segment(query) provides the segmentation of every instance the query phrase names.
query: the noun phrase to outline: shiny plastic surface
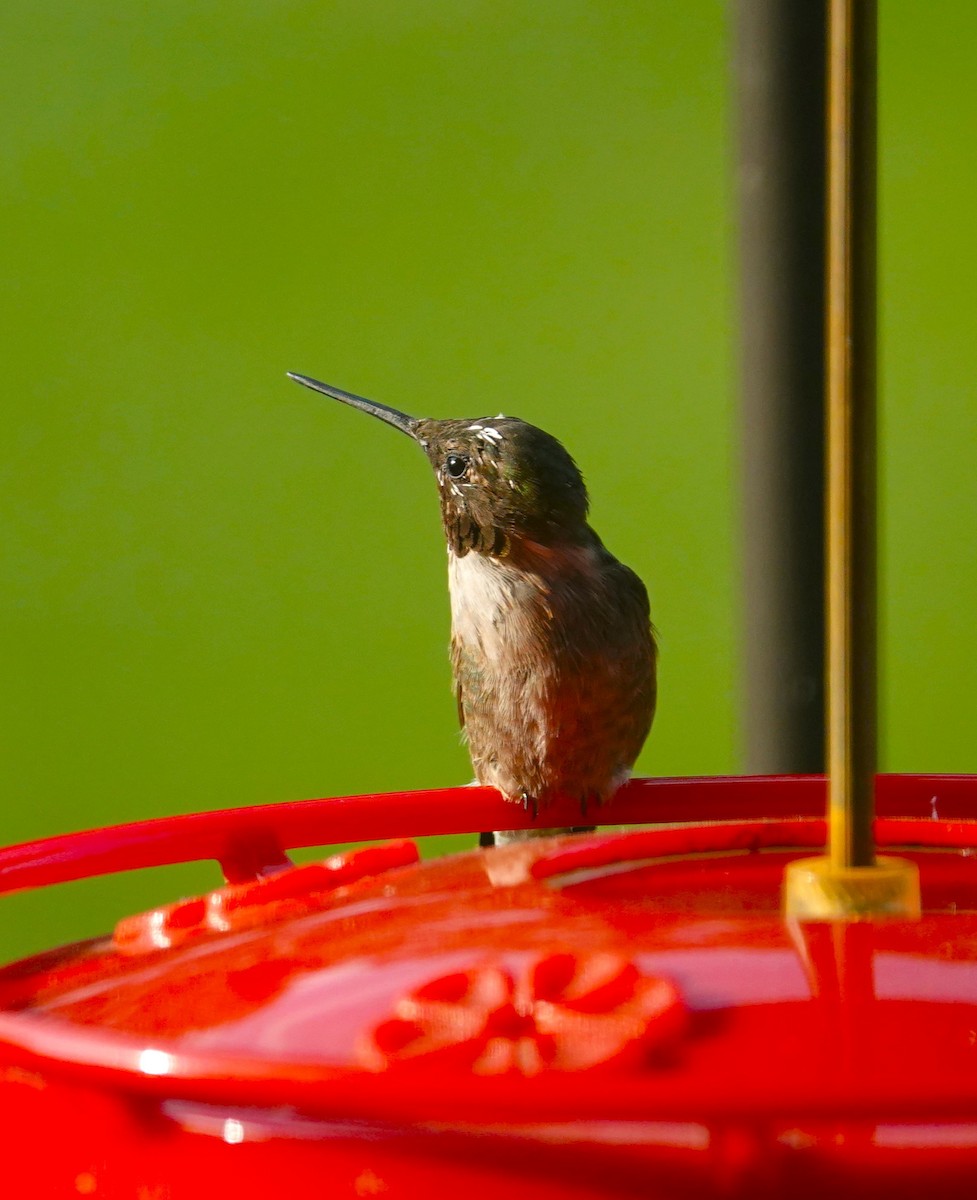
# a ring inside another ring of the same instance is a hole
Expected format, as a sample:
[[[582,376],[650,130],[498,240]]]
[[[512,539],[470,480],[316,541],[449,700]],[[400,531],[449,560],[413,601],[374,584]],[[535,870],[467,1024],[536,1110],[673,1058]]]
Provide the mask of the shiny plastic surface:
[[[307,805],[193,819],[183,854],[238,852],[228,887],[120,920],[115,936],[50,953],[0,970],[0,1125],[10,1135],[4,1169],[25,1195],[205,1196],[218,1187],[242,1196],[392,1195],[495,1195],[502,1186],[526,1196],[800,1196],[885,1190],[899,1197],[939,1184],[942,1194],[970,1194],[977,1160],[977,819],[977,780],[905,777],[880,781],[878,843],[918,864],[924,908],[920,920],[798,924],[780,915],[784,865],[824,846],[824,822],[785,815],[820,807],[824,785],[819,780],[641,782],[610,815],[673,816],[681,795],[691,826],[545,840],[419,864],[410,842],[376,847],[291,870],[281,865],[302,821],[310,841],[328,842]],[[55,874],[174,853],[173,831],[155,822],[129,827],[0,852],[0,880]],[[390,810],[373,797],[375,828],[400,833],[397,796]],[[416,798],[424,820],[452,793]],[[43,1157],[23,1151],[41,1126],[48,1131]],[[712,821],[736,804],[747,819]],[[472,825],[500,824],[478,808]]]

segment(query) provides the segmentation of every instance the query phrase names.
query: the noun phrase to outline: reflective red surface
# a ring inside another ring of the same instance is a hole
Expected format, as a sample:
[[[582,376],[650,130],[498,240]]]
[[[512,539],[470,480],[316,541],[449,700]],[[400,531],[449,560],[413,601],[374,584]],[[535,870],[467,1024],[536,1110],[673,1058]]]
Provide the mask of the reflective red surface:
[[[880,781],[878,842],[919,864],[924,910],[922,920],[800,925],[780,916],[780,889],[784,863],[823,846],[823,822],[794,816],[820,807],[821,780],[641,781],[606,815],[631,822],[681,814],[694,825],[546,840],[418,864],[412,844],[402,842],[285,870],[283,851],[301,842],[344,841],[372,805],[375,830],[402,835],[403,798],[333,801],[146,823],[0,851],[0,887],[206,853],[228,863],[229,886],[120,920],[114,935],[0,970],[0,1126],[7,1134],[4,1169],[25,1195],[206,1196],[219,1186],[240,1196],[495,1195],[501,1186],[526,1196],[806,1196],[825,1191],[970,1194],[977,1162],[977,779],[893,776]],[[474,828],[502,825],[497,798],[467,790],[415,796],[421,827],[474,793]]]

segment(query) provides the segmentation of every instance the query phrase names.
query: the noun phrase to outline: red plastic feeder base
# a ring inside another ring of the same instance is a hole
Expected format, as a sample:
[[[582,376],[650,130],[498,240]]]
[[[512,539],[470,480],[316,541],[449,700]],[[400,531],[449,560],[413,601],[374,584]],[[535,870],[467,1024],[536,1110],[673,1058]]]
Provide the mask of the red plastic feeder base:
[[[211,856],[224,865],[226,885],[119,921],[113,935],[39,956],[0,970],[0,1124],[7,1195],[120,1197],[423,1196],[643,1197],[917,1195],[923,1188],[970,1196],[977,1164],[977,778],[880,777],[878,843],[919,865],[924,913],[919,920],[799,924],[780,915],[784,865],[824,847],[822,779],[635,780],[602,816],[630,823],[695,822],[687,825],[542,840],[420,864],[413,842],[398,841],[291,868],[285,852],[296,845],[517,825],[517,813],[483,788],[322,801],[177,818],[79,834],[0,851],[0,890]]]

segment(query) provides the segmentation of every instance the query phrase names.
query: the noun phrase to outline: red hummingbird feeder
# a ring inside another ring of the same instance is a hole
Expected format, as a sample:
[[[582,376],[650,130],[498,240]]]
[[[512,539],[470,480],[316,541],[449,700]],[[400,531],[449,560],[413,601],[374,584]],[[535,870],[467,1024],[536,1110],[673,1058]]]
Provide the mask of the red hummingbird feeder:
[[[881,1188],[906,1197],[938,1179],[947,1195],[969,1189],[977,1163],[977,820],[977,781],[965,777],[880,776],[877,843],[919,869],[923,915],[856,920],[791,918],[781,911],[784,868],[805,862],[825,843],[824,780],[813,777],[634,781],[614,800],[614,818],[632,823],[690,821],[682,826],[545,839],[419,863],[413,841],[393,840],[300,866],[285,866],[288,848],[370,836],[490,827],[512,812],[491,789],[366,796],[181,816],[55,838],[0,852],[0,879],[7,890],[188,859],[215,858],[230,882],[209,893],[122,919],[111,936],[52,951],[0,971],[0,1114],[8,1195],[249,1196],[496,1195],[501,1186],[531,1197],[810,1195]]]
[[[212,858],[222,867],[224,886],[120,920],[113,933],[0,968],[0,1116],[5,1194],[40,1197],[413,1197],[435,1195],[564,1197],[726,1197],[917,1195],[923,1187],[969,1196],[977,1167],[977,777],[874,775],[874,678],[870,303],[858,148],[864,131],[854,63],[870,39],[871,5],[832,0],[829,48],[829,776],[633,780],[598,817],[636,828],[534,840],[420,863],[413,836],[532,825],[491,789],[472,788],[318,800],[181,816],[56,837],[0,851],[0,890],[8,892],[163,864]],[[292,848],[366,841],[374,844],[299,866],[287,858]],[[572,825],[579,814],[553,806],[546,823]]]

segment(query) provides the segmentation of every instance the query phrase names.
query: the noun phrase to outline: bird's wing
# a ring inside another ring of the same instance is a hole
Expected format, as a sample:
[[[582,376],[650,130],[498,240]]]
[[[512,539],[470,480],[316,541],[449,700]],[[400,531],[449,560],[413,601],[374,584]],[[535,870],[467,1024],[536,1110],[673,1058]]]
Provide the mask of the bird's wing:
[[[657,631],[650,618],[649,598],[644,583],[636,573],[613,558],[605,567],[615,582],[611,593],[616,596],[619,610],[628,614],[631,628],[626,638],[626,644],[630,649],[628,660],[636,695],[640,697],[639,706],[647,712],[649,728],[654,714],[657,698],[657,660],[658,656]],[[644,653],[639,653],[638,648],[644,644]],[[646,728],[641,741],[647,733]]]

